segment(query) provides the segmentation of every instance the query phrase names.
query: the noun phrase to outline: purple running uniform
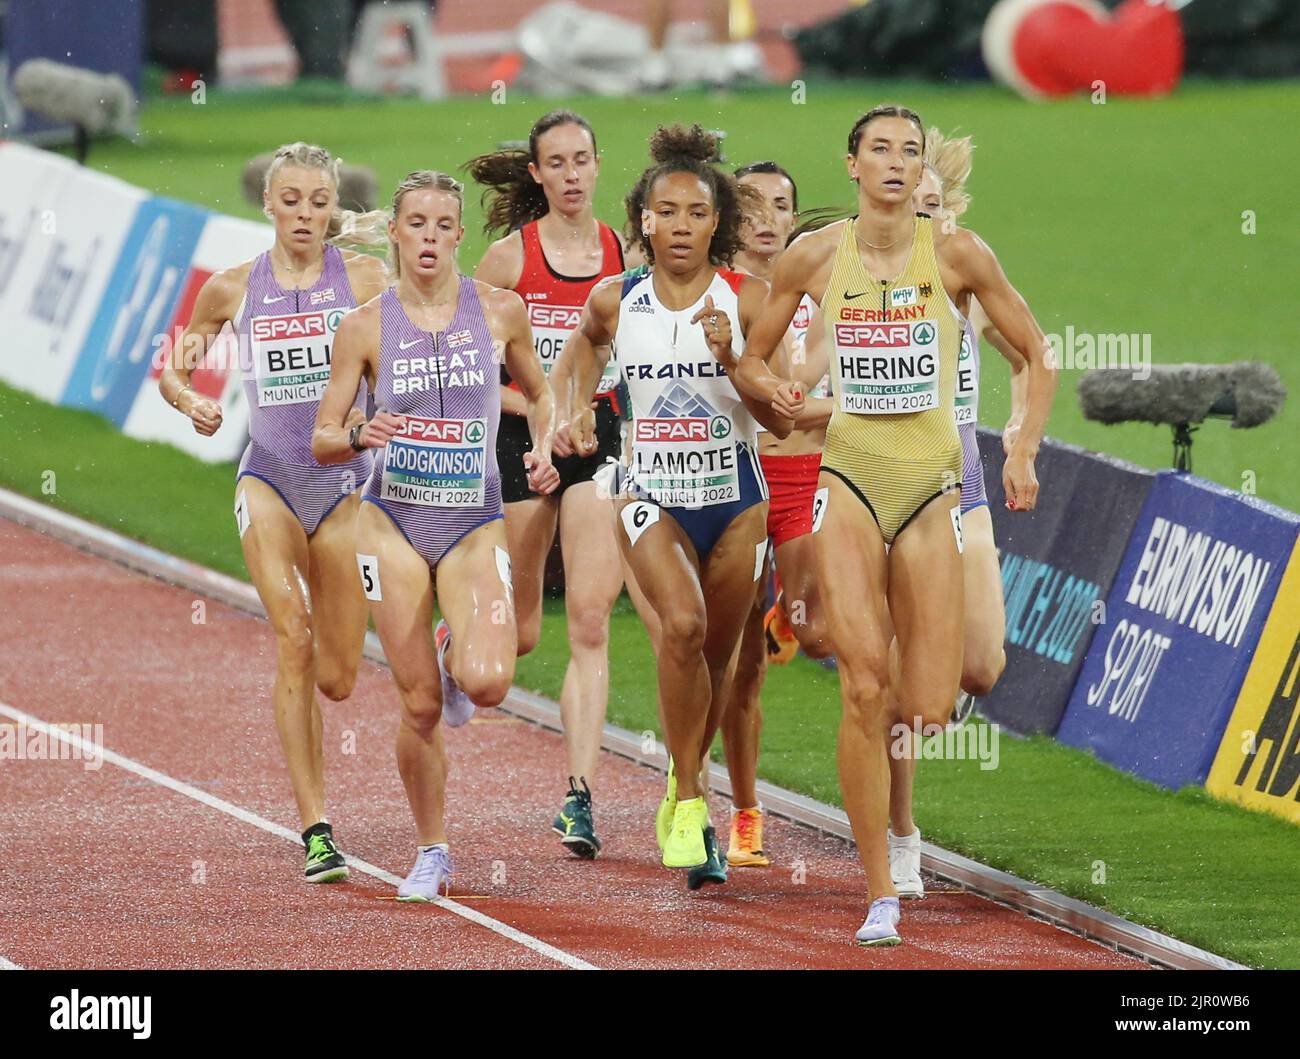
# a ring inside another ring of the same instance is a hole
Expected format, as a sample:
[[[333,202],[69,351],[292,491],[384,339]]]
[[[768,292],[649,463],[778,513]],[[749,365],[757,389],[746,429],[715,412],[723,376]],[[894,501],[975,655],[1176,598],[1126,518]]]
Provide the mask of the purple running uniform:
[[[340,250],[326,244],[320,279],[308,290],[283,289],[274,278],[269,251],[258,256],[250,270],[245,295],[236,317],[249,419],[250,442],[241,459],[237,479],[250,475],[268,483],[288,506],[310,537],[339,502],[362,486],[371,472],[374,457],[367,451],[342,464],[322,465],[311,454],[311,440],[319,402],[329,380],[330,355],[339,319],[356,304]],[[353,406],[364,407],[365,383],[361,383]]]
[[[963,514],[988,503],[977,438],[978,400],[980,360],[978,339],[968,319],[965,323],[958,363],[954,407],[963,456],[960,509]]]
[[[381,449],[362,500],[380,506],[432,569],[466,534],[503,516],[501,482],[496,457],[496,439],[500,415],[499,373],[492,340],[473,278],[461,276],[456,310],[446,330],[433,334],[415,327],[392,287],[384,292],[380,302],[381,344],[375,396],[377,408],[406,418],[405,428]]]

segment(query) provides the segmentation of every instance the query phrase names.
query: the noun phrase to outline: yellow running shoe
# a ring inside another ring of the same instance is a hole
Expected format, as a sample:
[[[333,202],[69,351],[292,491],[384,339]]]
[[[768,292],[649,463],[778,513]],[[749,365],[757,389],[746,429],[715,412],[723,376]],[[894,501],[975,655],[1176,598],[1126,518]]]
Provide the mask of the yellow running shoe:
[[[664,849],[670,833],[677,804],[677,785],[673,761],[670,755],[666,792],[657,809],[655,822],[657,842],[660,849]]]
[[[702,796],[676,802],[671,829],[664,847],[662,861],[665,866],[672,868],[689,868],[706,863],[708,858],[704,835],[704,830],[708,823],[708,805]]]
[[[751,808],[733,812],[730,842],[726,859],[729,864],[735,866],[767,866],[771,864],[762,847],[762,813],[760,808]]]
[[[790,626],[779,599],[766,614],[764,620],[764,630],[767,656],[770,663],[778,665],[787,665],[799,651],[799,643]]]

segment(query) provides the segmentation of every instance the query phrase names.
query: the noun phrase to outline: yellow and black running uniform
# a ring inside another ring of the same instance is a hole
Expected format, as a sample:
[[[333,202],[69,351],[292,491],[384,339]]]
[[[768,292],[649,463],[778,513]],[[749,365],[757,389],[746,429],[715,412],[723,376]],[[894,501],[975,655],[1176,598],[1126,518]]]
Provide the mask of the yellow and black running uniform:
[[[931,217],[917,213],[911,252],[905,270],[891,282],[876,280],[863,265],[856,245],[854,220],[845,222],[821,308],[835,347],[830,369],[836,407],[828,426],[821,468],[841,478],[868,507],[888,545],[930,501],[948,489],[960,489],[962,450],[954,415],[955,380],[964,319],[945,292],[935,254]]]

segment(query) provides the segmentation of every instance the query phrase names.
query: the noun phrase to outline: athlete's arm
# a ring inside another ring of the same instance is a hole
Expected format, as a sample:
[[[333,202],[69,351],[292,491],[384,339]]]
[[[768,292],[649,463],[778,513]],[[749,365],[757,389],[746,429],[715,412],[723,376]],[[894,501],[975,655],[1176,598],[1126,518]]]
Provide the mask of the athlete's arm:
[[[196,432],[204,436],[212,436],[222,424],[222,412],[218,402],[204,397],[191,388],[190,377],[222,330],[237,314],[247,281],[249,265],[245,264],[232,269],[223,270],[212,274],[200,289],[188,324],[173,346],[168,351],[159,382],[159,389],[163,399],[191,419]]]
[[[736,381],[740,358],[730,359],[724,365],[746,407],[762,427],[779,439],[787,438],[794,426],[794,417],[778,413],[770,401],[764,401],[744,391]],[[747,335],[762,312],[768,289],[766,281],[755,277],[746,276],[742,281],[738,295],[739,324],[742,334]],[[788,370],[788,357],[783,337],[772,359],[784,370]]]
[[[938,244],[941,254],[958,273],[966,289],[978,299],[988,318],[1026,362],[1026,403],[1021,427],[1004,464],[1003,479],[1009,506],[1014,510],[1032,510],[1036,503],[1038,488],[1034,464],[1050,410],[1056,384],[1056,375],[1045,356],[1047,345],[1044,335],[1023,298],[1010,283],[992,251],[977,235],[967,229],[959,229]]]
[[[497,325],[493,330],[494,338],[504,341],[504,361],[511,376],[519,386],[525,401],[532,448],[522,456],[528,472],[529,487],[535,492],[548,495],[558,487],[559,475],[551,463],[551,450],[555,416],[554,397],[536,352],[526,307],[519,295],[509,290],[495,289],[488,292],[486,302]]]
[[[388,266],[381,259],[369,254],[352,251],[344,251],[345,266],[357,305],[363,305],[380,294],[389,284]]]
[[[568,410],[560,415],[569,421],[569,439],[572,449],[582,456],[590,455],[596,451],[594,404],[591,400],[607,361],[617,325],[622,275],[607,277],[599,282],[590,293],[577,326],[566,342],[552,371],[565,381],[565,392],[557,392],[560,400],[568,400]]]
[[[474,273],[474,278],[492,286],[508,290],[514,290],[522,277],[524,262],[524,252],[522,236],[519,231],[514,231],[492,243],[482,257]],[[501,413],[522,416],[527,415],[527,402],[521,392],[515,388],[502,385],[501,390]]]
[[[976,333],[990,343],[1009,363],[1011,370],[1010,390],[1011,400],[1011,411],[1002,434],[1003,453],[1009,456],[1022,424],[1027,402],[1027,390],[1028,376],[1025,359],[991,323],[976,298],[972,297],[969,318]]]
[[[350,443],[352,429],[360,424],[358,443],[364,448],[381,448],[404,424],[403,418],[384,411],[379,411],[373,420],[366,422],[363,410],[353,406],[363,374],[373,389],[380,340],[379,303],[376,298],[344,315],[336,331],[331,352],[330,379],[319,404],[312,437],[313,457],[321,464],[341,463],[353,458],[357,452]]]
[[[795,378],[805,386],[805,392],[810,392],[829,371],[829,334],[825,327],[822,313],[815,312],[805,337],[803,363],[796,365]],[[795,420],[795,429],[802,430],[820,429],[828,424],[834,410],[834,397],[820,397],[806,396],[803,411]]]
[[[780,257],[764,304],[746,335],[746,347],[740,359],[734,381],[738,390],[772,407],[777,414],[791,421],[802,411],[803,392],[801,387],[772,373],[768,364],[788,329],[806,289],[807,276],[817,270],[819,252],[813,240],[801,238],[791,245]]]

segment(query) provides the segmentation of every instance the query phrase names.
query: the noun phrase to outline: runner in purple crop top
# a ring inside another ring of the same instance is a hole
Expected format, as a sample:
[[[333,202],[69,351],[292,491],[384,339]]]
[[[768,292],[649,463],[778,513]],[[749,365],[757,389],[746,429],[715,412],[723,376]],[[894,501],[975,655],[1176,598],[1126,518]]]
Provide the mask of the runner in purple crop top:
[[[375,296],[387,282],[383,263],[374,257],[337,249],[325,241],[356,218],[337,207],[338,162],[323,148],[296,142],[277,150],[264,181],[264,209],[274,226],[274,246],[254,259],[212,275],[200,290],[186,332],[172,349],[159,385],[164,398],[190,418],[199,435],[211,435],[221,426],[221,406],[195,389],[190,374],[227,327],[238,335],[251,437],[236,476],[235,516],[245,560],[277,637],[277,673],[273,695],[276,722],[300,816],[307,853],[305,877],[310,883],[345,879],[348,871],[325,814],[321,714],[313,688],[335,701],[348,697],[354,685],[366,628],[366,603],[355,566],[356,493],[370,471],[371,455],[362,453],[340,466],[321,466],[311,455],[311,437],[318,403],[325,387],[335,327],[348,309]],[[355,389],[349,400],[351,422],[363,421],[362,390]]]
[[[398,890],[398,900],[433,901],[451,873],[444,818],[447,763],[439,720],[455,727],[468,721],[476,706],[496,706],[504,699],[513,679],[517,637],[495,441],[500,415],[499,367],[503,363],[524,394],[533,448],[522,456],[531,489],[548,495],[560,482],[550,458],[554,403],[536,352],[524,303],[518,295],[459,274],[455,254],[463,236],[461,184],[445,174],[422,170],[408,175],[394,195],[388,242],[397,283],[346,317],[339,328],[328,388],[320,404],[312,450],[323,463],[344,463],[359,451],[378,450],[358,519],[357,561],[376,627],[398,688],[402,710],[395,753],[416,824],[416,864]],[[376,398],[376,416],[358,425],[350,418],[353,396],[364,378]],[[430,637],[435,589],[443,619]]]

